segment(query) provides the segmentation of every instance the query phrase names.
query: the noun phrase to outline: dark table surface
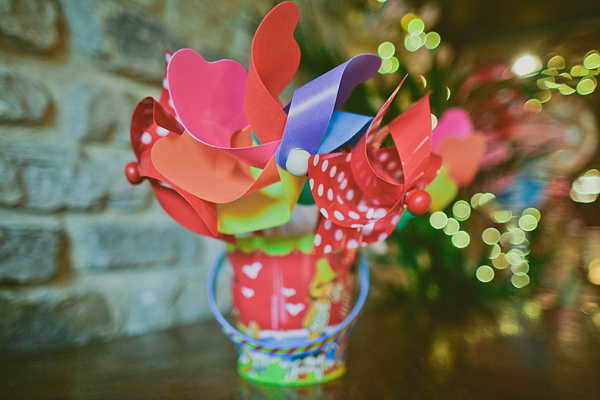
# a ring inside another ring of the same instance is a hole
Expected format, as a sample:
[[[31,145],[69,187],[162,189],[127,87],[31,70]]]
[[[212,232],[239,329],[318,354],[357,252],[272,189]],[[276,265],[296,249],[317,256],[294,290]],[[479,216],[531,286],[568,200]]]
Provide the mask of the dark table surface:
[[[598,332],[585,314],[575,309],[561,309],[527,317],[521,304],[509,304],[503,308],[495,320],[477,316],[466,322],[442,323],[427,313],[406,307],[369,304],[350,336],[347,374],[337,381],[314,387],[275,387],[249,383],[240,378],[235,371],[236,351],[213,320],[194,325],[112,342],[39,354],[3,356],[0,360],[0,399],[88,399],[138,398],[215,399],[403,399],[600,399],[600,340]]]

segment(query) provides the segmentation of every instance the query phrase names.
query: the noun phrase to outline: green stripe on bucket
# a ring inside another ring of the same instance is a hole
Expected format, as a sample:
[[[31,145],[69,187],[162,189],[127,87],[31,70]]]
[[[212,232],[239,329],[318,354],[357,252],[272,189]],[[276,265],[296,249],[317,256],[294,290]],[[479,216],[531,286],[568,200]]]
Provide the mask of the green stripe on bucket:
[[[314,235],[305,235],[307,236],[285,237],[267,237],[255,236],[243,238],[237,238],[236,245],[227,244],[228,251],[239,250],[245,253],[250,253],[259,250],[263,251],[265,254],[281,256],[286,255],[295,250],[299,250],[303,253],[308,254],[312,252],[314,240]]]

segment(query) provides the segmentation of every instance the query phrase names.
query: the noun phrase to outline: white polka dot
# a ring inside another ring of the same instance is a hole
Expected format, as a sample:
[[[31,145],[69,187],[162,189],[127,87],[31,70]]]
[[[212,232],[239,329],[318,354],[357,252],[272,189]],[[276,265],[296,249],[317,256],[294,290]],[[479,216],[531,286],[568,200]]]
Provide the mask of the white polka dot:
[[[357,248],[359,245],[357,241],[352,239],[347,242],[346,247],[350,249]]]
[[[165,76],[162,81],[162,85],[165,89],[169,90],[169,86],[167,78]]]
[[[326,220],[324,223],[324,227],[327,231],[328,230],[332,227],[332,222],[330,220]]]
[[[369,219],[371,219],[373,215],[375,212],[376,211],[372,208],[369,208],[367,212],[366,217]]]
[[[152,141],[152,137],[150,133],[146,132],[144,132],[141,136],[141,138],[140,139],[143,144],[150,144]]]
[[[346,194],[346,199],[349,201],[353,199],[354,195],[354,192],[351,188]]]
[[[339,184],[342,180],[343,180],[345,175],[344,171],[341,171],[340,174],[339,173],[337,180]]]
[[[321,242],[322,242],[322,238],[320,234],[316,234],[314,240],[314,246],[320,246]]]
[[[337,197],[336,197],[339,204],[344,204],[344,202],[342,198],[340,197],[342,196],[337,195]]]
[[[349,153],[346,157],[346,162],[350,162],[352,157],[351,153]]]
[[[358,210],[362,212],[366,212],[368,208],[365,204],[359,204],[358,206]]]
[[[363,226],[363,224],[353,224],[352,223],[351,228],[362,228]]]
[[[349,211],[348,214],[351,219],[355,219],[356,220],[360,219],[360,215],[353,211]]]
[[[166,129],[162,127],[158,126],[157,129],[157,134],[162,137],[167,136],[169,133],[170,132]]]
[[[379,208],[375,213],[373,216],[376,219],[380,219],[386,216],[387,215],[387,211],[385,209],[381,208]]]
[[[340,186],[341,189],[343,190],[347,187],[348,181],[347,179],[344,179]]]
[[[337,171],[337,167],[336,166],[332,166],[331,170],[330,171],[330,176],[332,179],[335,175]]]
[[[324,160],[322,164],[322,168],[321,166],[323,172],[325,172],[327,170],[328,166],[328,160]]]
[[[395,225],[399,222],[400,218],[400,216],[396,215],[397,216],[393,217],[392,222],[393,225]]]
[[[343,233],[341,229],[340,229],[336,230],[336,231],[334,235],[335,239],[339,241],[343,238]]]
[[[319,196],[322,196],[324,191],[324,186],[323,184],[319,184],[318,189],[317,191]]]
[[[333,193],[333,191],[330,187],[327,192],[327,196],[328,200],[332,201],[334,196]]]
[[[378,239],[378,241],[382,241],[386,239],[387,238],[387,234],[384,233],[380,234],[380,235]]]
[[[165,60],[167,63],[170,62],[170,61],[172,57],[172,55],[168,53],[165,53]]]
[[[325,208],[321,208],[320,211],[322,215],[326,218],[329,218],[327,210]]]
[[[363,233],[367,235],[371,233],[372,232],[374,227],[374,223],[372,223],[365,225],[363,228]]]
[[[339,220],[342,221],[345,219],[343,214],[340,211],[336,210],[334,212],[334,217]]]
[[[315,155],[313,159],[313,166],[317,166],[319,161],[319,155]]]
[[[311,178],[309,181],[310,189],[312,190],[314,187],[314,179]]]
[[[171,108],[175,108],[174,105],[172,98],[169,98],[168,103],[168,104]]]
[[[394,169],[397,165],[398,164],[394,161],[393,161],[389,163],[388,166],[389,169]]]
[[[327,254],[332,252],[332,246],[328,244],[328,245],[325,246],[323,251],[326,255]]]
[[[386,152],[382,152],[379,157],[379,161],[383,162],[384,161],[388,158],[388,154]]]

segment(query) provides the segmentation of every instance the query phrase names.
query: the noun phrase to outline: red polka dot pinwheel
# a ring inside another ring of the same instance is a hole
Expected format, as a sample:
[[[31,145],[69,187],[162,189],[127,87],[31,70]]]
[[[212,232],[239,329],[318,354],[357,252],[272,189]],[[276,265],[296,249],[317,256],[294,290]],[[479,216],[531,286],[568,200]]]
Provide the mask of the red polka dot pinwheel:
[[[311,156],[309,160],[308,173],[311,191],[322,216],[314,241],[314,252],[326,254],[339,249],[360,247],[385,239],[395,228],[406,208],[414,215],[423,215],[429,208],[432,198],[423,190],[437,174],[441,166],[441,158],[431,153],[431,116],[428,96],[424,97],[384,127],[379,126],[384,115],[399,89],[400,85],[382,107],[365,133],[351,152],[337,152]],[[382,143],[388,134],[392,136],[395,147],[382,147]]]

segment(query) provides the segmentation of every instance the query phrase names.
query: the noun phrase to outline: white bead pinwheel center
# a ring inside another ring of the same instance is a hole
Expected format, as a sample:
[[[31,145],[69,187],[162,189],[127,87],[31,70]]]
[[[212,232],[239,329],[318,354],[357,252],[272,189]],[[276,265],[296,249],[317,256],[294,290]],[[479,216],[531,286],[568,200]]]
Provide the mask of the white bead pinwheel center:
[[[308,168],[308,160],[310,156],[310,153],[300,148],[295,148],[289,152],[288,157],[286,163],[286,168],[288,172],[295,176],[303,176],[307,174]]]

